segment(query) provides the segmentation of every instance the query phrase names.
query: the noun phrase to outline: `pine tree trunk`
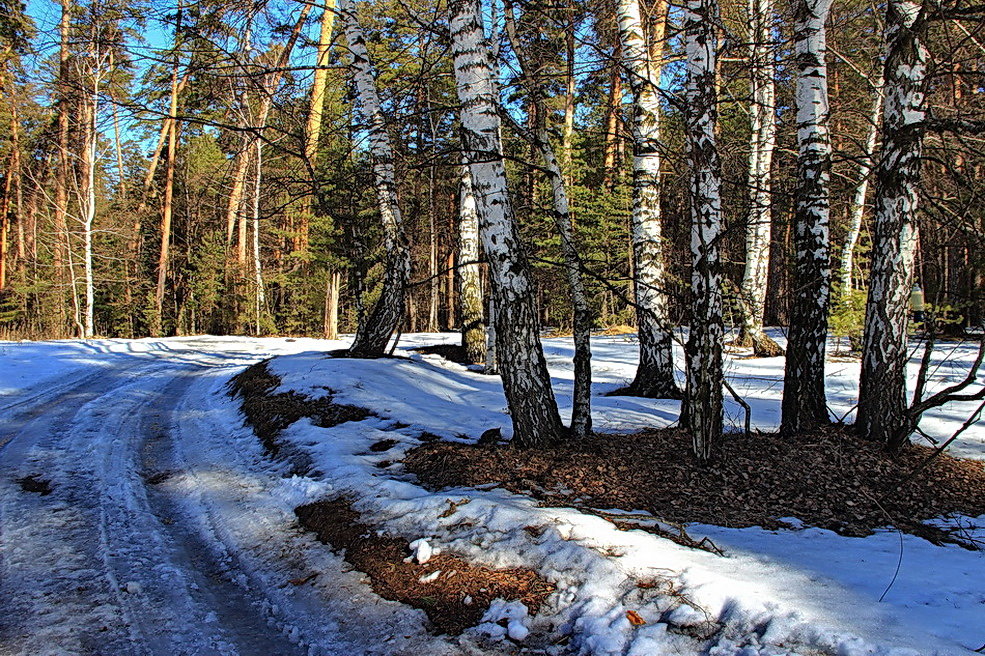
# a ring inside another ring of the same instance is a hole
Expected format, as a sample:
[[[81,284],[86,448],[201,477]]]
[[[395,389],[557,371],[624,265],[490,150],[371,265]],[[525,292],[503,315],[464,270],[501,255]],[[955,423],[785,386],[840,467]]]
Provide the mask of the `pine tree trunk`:
[[[619,0],[617,9],[623,61],[629,72],[634,101],[633,138],[633,203],[631,233],[633,250],[634,294],[636,304],[640,359],[635,378],[627,391],[632,394],[656,398],[681,398],[681,392],[675,380],[672,353],[672,328],[669,322],[666,287],[667,281],[661,218],[661,161],[659,84],[661,73],[661,62],[652,58],[641,16],[638,0]],[[665,20],[668,5],[661,1],[656,9],[660,20]]]
[[[795,197],[794,240],[794,289],[789,326],[781,420],[781,431],[795,434],[829,422],[824,385],[824,374],[831,275],[829,257],[829,187],[831,151],[828,127],[829,110],[827,84],[825,24],[832,0],[797,0],[795,7],[794,43],[797,69],[795,105],[797,109],[798,139],[797,187]]]
[[[483,321],[483,297],[481,283],[479,241],[479,222],[477,205],[472,186],[471,174],[467,165],[462,166],[460,192],[459,229],[459,304],[461,315],[462,344],[468,362],[476,364],[484,362],[486,354],[486,336]]]
[[[373,69],[352,0],[341,0],[339,7],[352,60],[351,64],[361,111],[369,132],[370,149],[372,154],[374,179],[383,228],[385,263],[383,286],[380,296],[369,317],[360,327],[349,350],[350,355],[358,357],[378,357],[385,354],[389,340],[404,318],[406,302],[406,287],[410,273],[410,254],[398,201],[392,148],[375,84]]]
[[[71,83],[69,79],[69,67],[72,5],[70,0],[61,0],[61,16],[59,26],[60,39],[58,89],[58,159],[55,174],[55,192],[54,223],[55,241],[53,249],[53,266],[59,291],[56,307],[59,334],[65,329],[66,319],[63,287],[67,281],[66,270],[68,263],[70,247],[67,222],[68,192],[68,184],[70,169],[69,138],[70,134],[69,121],[70,97]]]
[[[887,6],[885,25],[886,52],[883,121],[883,142],[875,176],[876,191],[871,269],[865,322],[857,425],[862,435],[882,443],[890,450],[899,450],[906,442],[913,429],[907,411],[906,384],[908,301],[913,278],[913,251],[925,114],[928,54],[922,40],[925,24],[919,3],[906,0],[891,0]]]
[[[617,160],[618,149],[617,144],[620,140],[619,129],[622,104],[622,80],[620,60],[621,56],[621,48],[617,42],[613,54],[614,60],[610,69],[609,91],[606,107],[606,117],[604,141],[604,184],[607,189],[611,189],[620,180],[619,171],[621,167],[621,162]]]
[[[882,111],[883,85],[881,79],[877,84],[877,89],[866,137],[863,154],[859,164],[858,176],[849,211],[848,231],[839,258],[838,274],[840,302],[846,301],[853,287],[854,254],[860,236],[865,207],[865,202],[873,166],[873,161]]]
[[[690,195],[692,272],[691,283],[693,298],[689,338],[687,345],[687,392],[683,419],[692,436],[694,451],[699,460],[707,461],[714,457],[719,448],[723,431],[723,346],[724,332],[722,316],[721,267],[719,256],[719,241],[721,232],[720,163],[715,133],[717,115],[715,77],[717,54],[716,26],[719,22],[716,0],[688,0],[683,25],[687,55],[686,104],[686,133],[691,171]]]
[[[10,158],[10,164],[4,185],[4,189],[2,201],[0,201],[0,293],[5,289],[7,281],[7,268],[9,229],[9,223],[11,199],[13,180],[14,178],[13,153]]]
[[[762,331],[768,282],[771,236],[771,215],[772,203],[771,170],[776,137],[775,77],[774,46],[772,36],[773,0],[748,0],[748,16],[750,27],[750,108],[751,128],[749,166],[750,209],[746,226],[746,260],[740,292],[741,333],[738,340],[741,345],[752,347],[756,357],[771,357],[783,354],[783,350]]]
[[[168,122],[171,124],[168,133],[167,160],[165,172],[165,184],[160,235],[161,239],[158,262],[157,282],[155,294],[155,333],[162,334],[164,323],[163,308],[170,255],[171,227],[172,222],[174,177],[176,164],[178,123],[177,122],[178,80],[178,60],[175,54],[172,72],[170,106]],[[180,27],[180,13],[178,23]],[[176,47],[178,38],[176,33]]]
[[[305,158],[312,173],[316,171],[328,76],[329,55],[335,18],[335,0],[326,0],[320,23],[320,34],[317,46],[316,67],[311,93],[311,103],[308,114],[305,145]],[[305,208],[308,212],[301,212],[301,217],[293,245],[295,251],[302,253],[308,251],[310,226],[308,214],[313,207],[314,195],[312,195],[307,203]]]
[[[495,305],[496,351],[517,444],[530,447],[554,443],[561,440],[565,433],[558,411],[539,337],[539,327],[531,278],[512,212],[499,134],[500,128],[491,54],[483,32],[483,19],[479,0],[452,0],[449,5],[451,42],[457,91],[460,103],[464,154],[469,163],[478,204],[482,243],[489,262],[493,301]]]

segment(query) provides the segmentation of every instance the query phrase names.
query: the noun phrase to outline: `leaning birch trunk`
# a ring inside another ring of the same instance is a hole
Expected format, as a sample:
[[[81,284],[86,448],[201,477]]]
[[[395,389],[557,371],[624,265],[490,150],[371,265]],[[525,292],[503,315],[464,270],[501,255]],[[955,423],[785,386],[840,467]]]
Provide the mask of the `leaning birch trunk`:
[[[496,350],[505,393],[513,423],[514,440],[521,446],[537,446],[561,441],[565,432],[558,411],[539,337],[539,326],[528,262],[523,252],[509,197],[499,131],[500,125],[490,49],[485,40],[480,0],[452,0],[449,5],[451,41],[457,92],[460,103],[464,154],[469,163],[477,198],[483,247],[489,261],[492,297],[495,304]]]
[[[694,451],[699,460],[709,461],[718,450],[723,431],[723,346],[724,332],[722,314],[721,269],[718,244],[721,232],[720,163],[715,133],[717,117],[715,76],[717,53],[717,5],[715,0],[688,0],[683,25],[686,46],[687,68],[685,105],[686,133],[691,171],[690,189],[692,274],[691,283],[693,297],[689,339],[687,345],[687,393],[683,420],[692,435]]]
[[[873,169],[873,161],[882,111],[883,91],[881,78],[876,87],[876,97],[874,101],[863,152],[859,167],[858,177],[849,211],[848,231],[839,257],[838,278],[838,301],[842,303],[846,302],[852,289],[853,280],[854,254],[860,235],[870,177]]]
[[[798,140],[797,185],[795,198],[794,239],[794,295],[791,308],[781,413],[781,430],[788,433],[797,433],[828,423],[824,377],[831,272],[829,258],[829,186],[831,151],[828,129],[829,114],[826,60],[826,21],[832,0],[798,0],[795,4],[794,44],[797,70],[795,104],[797,110]]]
[[[925,100],[928,53],[921,40],[925,28],[921,4],[907,0],[892,0],[888,3],[885,24],[886,53],[883,122],[883,143],[875,175],[876,190],[871,269],[864,332],[857,426],[862,435],[882,443],[890,450],[898,450],[906,443],[913,428],[907,412],[906,383],[908,302],[913,276],[913,250],[923,136],[925,129]]]
[[[631,225],[634,287],[639,341],[640,359],[635,378],[626,392],[637,395],[658,398],[681,398],[681,392],[675,380],[672,356],[672,330],[668,317],[666,286],[667,282],[663,244],[660,193],[661,188],[660,123],[659,85],[661,73],[661,63],[650,56],[638,0],[619,0],[617,9],[623,62],[628,71],[634,101],[633,136],[633,203]],[[666,12],[666,3],[658,2],[662,6]]]
[[[532,134],[520,130],[524,137],[534,144],[542,159],[552,191],[553,211],[556,228],[560,237],[562,255],[572,300],[574,349],[574,385],[572,403],[571,433],[574,437],[583,438],[590,436],[592,424],[591,413],[591,348],[590,341],[593,319],[581,274],[581,263],[574,242],[574,233],[565,177],[559,164],[545,122]],[[547,116],[547,109],[543,93],[537,82],[531,78],[526,56],[518,36],[512,7],[508,2],[505,6],[506,31],[520,68],[522,84],[526,87],[538,114]]]
[[[562,253],[572,299],[574,352],[573,362],[574,374],[574,385],[572,403],[571,433],[574,437],[581,438],[589,437],[592,432],[591,401],[592,370],[591,365],[591,330],[593,323],[593,315],[589,305],[581,272],[581,263],[574,242],[574,233],[564,176],[553,152],[546,129],[542,129],[538,143],[552,189],[555,221],[560,236]]]
[[[459,294],[460,302],[462,343],[466,361],[475,364],[482,363],[486,355],[486,337],[483,322],[483,299],[479,258],[479,222],[477,204],[472,186],[471,174],[467,165],[463,165],[461,173],[459,222]]]
[[[783,354],[783,349],[764,333],[763,327],[770,259],[772,194],[771,181],[771,169],[776,138],[775,77],[774,48],[772,36],[773,0],[748,0],[748,16],[750,27],[750,112],[751,126],[749,168],[750,208],[746,228],[746,261],[740,291],[741,330],[738,341],[741,346],[752,346],[754,355],[758,357],[771,357]]]
[[[360,325],[348,354],[358,357],[378,357],[384,355],[390,339],[404,317],[406,287],[410,273],[410,255],[398,201],[392,148],[376,88],[372,66],[361,29],[357,21],[353,0],[341,0],[339,7],[352,60],[351,66],[363,117],[368,127],[373,166],[374,179],[383,228],[385,257],[383,288],[376,304],[367,320]]]

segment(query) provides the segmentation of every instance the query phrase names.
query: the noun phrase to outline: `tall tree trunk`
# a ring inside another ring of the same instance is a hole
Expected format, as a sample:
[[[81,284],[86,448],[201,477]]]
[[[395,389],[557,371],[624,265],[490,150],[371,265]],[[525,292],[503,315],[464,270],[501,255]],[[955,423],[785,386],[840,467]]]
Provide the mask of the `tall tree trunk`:
[[[383,229],[385,264],[383,287],[380,296],[367,321],[361,325],[349,350],[350,355],[358,357],[377,357],[385,354],[390,338],[398,328],[404,316],[406,301],[406,288],[410,273],[410,254],[398,201],[392,148],[375,84],[373,69],[352,0],[341,0],[339,7],[352,60],[351,66],[363,117],[368,127],[375,185]]]
[[[848,298],[853,285],[854,254],[860,236],[865,207],[865,202],[872,170],[882,110],[883,94],[881,78],[876,87],[876,97],[873,102],[872,112],[867,130],[864,151],[860,160],[857,180],[849,210],[848,231],[839,257],[838,278],[839,302],[845,302]]]
[[[614,49],[613,60],[610,66],[610,77],[608,97],[606,107],[606,116],[604,142],[604,184],[607,189],[611,189],[620,179],[619,171],[622,163],[616,158],[619,151],[617,145],[620,140],[620,117],[623,92],[622,87],[621,46],[617,43]]]
[[[913,278],[913,252],[925,117],[928,53],[922,41],[925,25],[921,3],[904,0],[890,0],[887,6],[885,25],[886,56],[884,74],[883,142],[875,175],[876,191],[871,269],[865,322],[857,425],[862,435],[885,444],[888,449],[897,450],[903,446],[912,431],[907,412],[906,384],[908,301]]]
[[[0,293],[5,289],[7,281],[7,268],[10,210],[14,175],[15,175],[13,162],[14,158],[13,153],[10,158],[10,162],[4,184],[4,188],[2,200],[0,200]]]
[[[84,284],[85,295],[84,312],[82,316],[83,339],[91,339],[94,335],[94,280],[93,257],[93,232],[96,208],[95,170],[96,166],[98,130],[99,66],[98,57],[93,52],[93,79],[91,97],[84,102],[85,111],[84,115],[82,165],[85,178],[80,194],[80,206],[82,211]]]
[[[691,171],[690,193],[692,270],[691,283],[693,298],[689,338],[687,345],[687,394],[683,418],[692,435],[694,451],[699,460],[709,460],[717,453],[723,433],[723,325],[719,242],[721,231],[720,161],[716,139],[717,105],[715,78],[717,55],[716,27],[719,23],[717,3],[713,0],[688,0],[683,25],[687,54],[686,105],[686,133]]]
[[[575,111],[576,78],[575,73],[576,41],[575,43],[576,17],[575,7],[571,6],[568,10],[568,14],[571,18],[571,24],[567,27],[565,35],[565,49],[566,53],[565,66],[564,122],[563,123],[560,166],[565,176],[564,182],[566,186],[571,186],[571,175]]]
[[[58,87],[58,159],[55,174],[55,197],[54,220],[55,243],[53,250],[53,267],[55,271],[55,278],[59,291],[56,306],[59,334],[65,329],[66,319],[63,287],[67,281],[66,268],[70,247],[67,223],[68,185],[70,167],[69,140],[70,131],[69,124],[70,94],[71,90],[69,65],[70,51],[72,0],[61,0],[61,14],[59,26],[60,39]]]
[[[486,355],[486,336],[483,321],[483,296],[481,282],[479,239],[479,219],[476,199],[474,194],[471,175],[468,165],[463,165],[461,175],[459,221],[459,269],[458,273],[462,342],[467,361],[474,364],[482,363]]]
[[[749,168],[750,208],[746,228],[746,260],[740,293],[741,332],[739,338],[739,344],[753,347],[754,355],[764,357],[782,355],[783,351],[763,330],[766,296],[768,284],[772,204],[771,169],[776,136],[775,81],[774,45],[772,36],[773,0],[749,0],[747,9],[750,28],[750,110],[751,126]]]
[[[314,176],[316,171],[328,76],[329,57],[335,18],[335,0],[326,0],[320,23],[320,34],[317,46],[316,66],[311,93],[311,102],[307,122],[305,146],[305,158]],[[302,253],[308,251],[310,226],[308,213],[302,212],[293,247],[295,251]],[[312,210],[317,189],[313,188],[306,210]]]
[[[571,432],[574,437],[583,438],[590,436],[592,427],[591,408],[591,348],[590,341],[593,317],[587,298],[581,272],[581,263],[574,241],[574,232],[564,174],[555,154],[546,124],[542,124],[535,134],[523,135],[534,143],[540,153],[552,190],[554,220],[560,239],[563,258],[570,291],[573,310],[574,363],[574,388],[572,402]],[[511,3],[507,2],[505,6],[506,31],[520,67],[522,80],[541,115],[546,115],[547,111],[543,90],[531,76],[526,56],[518,36]]]
[[[263,334],[264,329],[263,320],[263,313],[266,307],[266,294],[263,276],[260,239],[263,149],[263,141],[258,139],[254,142],[255,156],[255,172],[253,190],[251,196],[253,229],[252,234],[253,276],[254,289],[255,335]]]
[[[339,300],[341,281],[341,273],[332,269],[332,271],[327,272],[324,317],[324,328],[323,335],[325,339],[332,340],[337,340],[339,335],[338,330],[339,306]]]
[[[489,263],[493,300],[495,304],[496,349],[506,397],[513,422],[514,439],[520,446],[535,446],[557,442],[563,438],[565,431],[559,415],[539,336],[539,326],[528,262],[523,252],[508,193],[502,148],[491,52],[484,35],[480,0],[453,0],[449,4],[451,41],[457,92],[460,103],[464,154],[469,163],[478,203],[481,237]]]
[[[794,242],[794,294],[789,325],[781,420],[781,430],[794,434],[829,422],[824,385],[824,375],[831,273],[829,258],[829,187],[831,151],[828,127],[829,113],[826,62],[826,21],[832,0],[797,0],[795,7],[794,43],[797,69],[795,105],[797,109],[798,141],[797,187],[795,197]]]
[[[591,330],[595,320],[589,304],[581,271],[581,263],[574,241],[574,231],[563,173],[556,159],[546,130],[542,130],[538,139],[541,152],[549,177],[553,194],[554,216],[561,241],[561,247],[573,306],[574,372],[574,387],[572,401],[571,433],[578,438],[589,437],[592,433],[591,400],[592,371],[591,366]]]
[[[177,52],[179,37],[177,31],[180,27],[181,18],[179,9],[175,39],[175,53],[172,64],[171,92],[168,122],[171,124],[168,135],[167,160],[165,174],[165,184],[161,224],[161,240],[158,261],[157,282],[155,294],[155,311],[154,332],[159,335],[163,333],[164,320],[163,309],[170,254],[171,228],[172,223],[174,178],[176,163],[178,122],[177,118],[178,102],[178,59]]]
[[[634,102],[633,135],[633,203],[631,229],[633,257],[633,284],[636,306],[640,359],[635,378],[627,390],[631,394],[656,398],[681,398],[681,392],[675,380],[672,353],[672,328],[669,321],[666,287],[667,279],[662,230],[661,205],[660,105],[659,90],[662,62],[652,57],[641,16],[638,0],[619,0],[617,9],[623,61],[629,72]],[[657,21],[666,21],[667,2],[658,0],[655,10]]]

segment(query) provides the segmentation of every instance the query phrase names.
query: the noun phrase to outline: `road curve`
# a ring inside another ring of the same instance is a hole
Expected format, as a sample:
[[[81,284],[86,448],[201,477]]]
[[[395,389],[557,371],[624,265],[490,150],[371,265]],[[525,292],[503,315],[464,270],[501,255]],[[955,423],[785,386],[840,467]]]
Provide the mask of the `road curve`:
[[[23,391],[0,405],[0,655],[78,654],[137,655],[220,654],[224,655],[435,654],[475,653],[459,644],[425,635],[421,614],[369,594],[360,574],[349,572],[341,560],[296,527],[290,505],[274,492],[285,485],[285,465],[268,460],[237,416],[223,384],[238,369],[268,354],[251,347],[234,354],[207,341],[199,345],[185,341],[178,351],[171,346],[134,355],[108,354],[101,364],[76,370],[69,378]]]

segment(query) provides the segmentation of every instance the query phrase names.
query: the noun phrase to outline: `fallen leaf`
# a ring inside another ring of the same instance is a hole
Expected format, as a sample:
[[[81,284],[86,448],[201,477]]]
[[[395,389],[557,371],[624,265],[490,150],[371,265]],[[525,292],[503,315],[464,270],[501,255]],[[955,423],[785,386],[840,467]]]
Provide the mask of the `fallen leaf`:
[[[315,573],[312,573],[307,576],[302,578],[298,578],[290,579],[289,582],[292,585],[296,586],[300,586],[305,584],[313,580],[319,574]]]
[[[636,612],[632,610],[626,610],[626,616],[632,625],[637,626],[641,626],[646,624],[646,621]]]

